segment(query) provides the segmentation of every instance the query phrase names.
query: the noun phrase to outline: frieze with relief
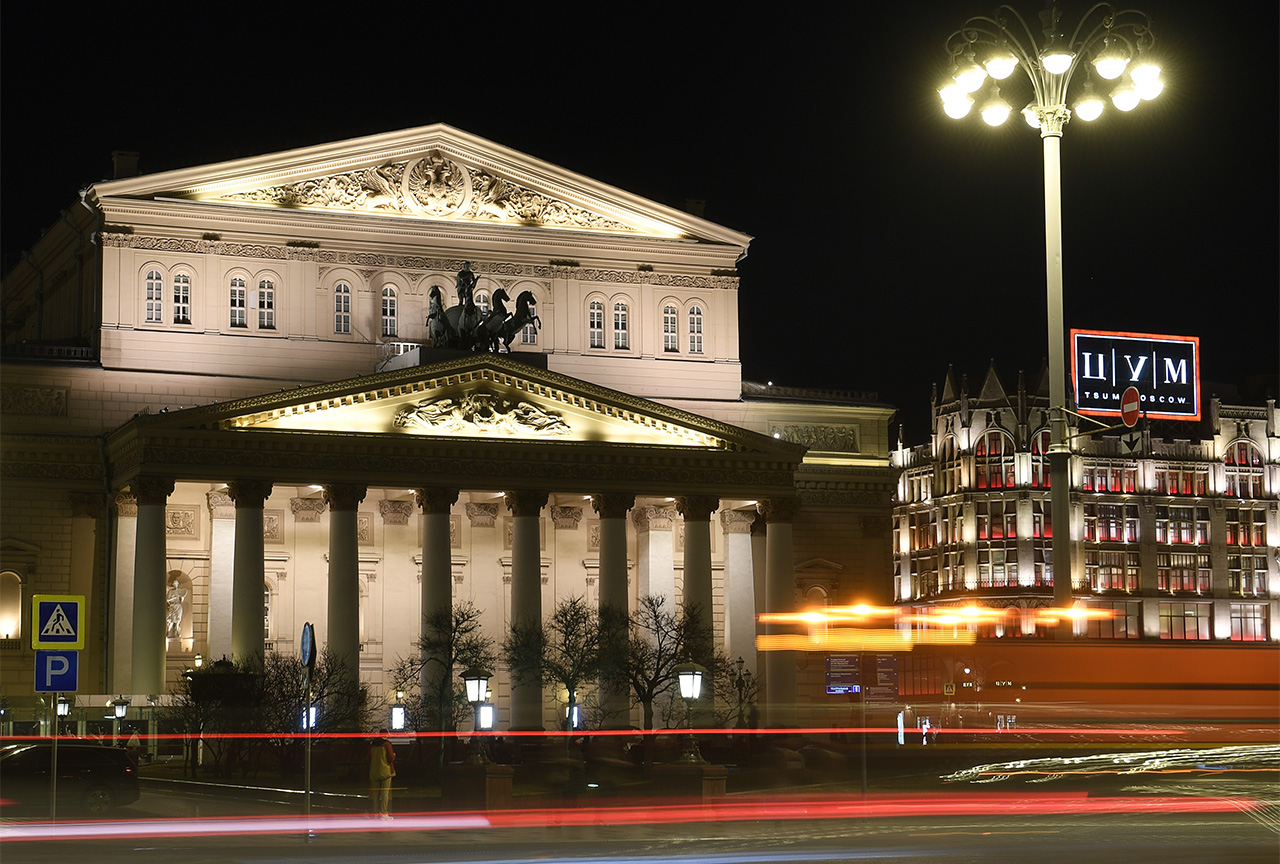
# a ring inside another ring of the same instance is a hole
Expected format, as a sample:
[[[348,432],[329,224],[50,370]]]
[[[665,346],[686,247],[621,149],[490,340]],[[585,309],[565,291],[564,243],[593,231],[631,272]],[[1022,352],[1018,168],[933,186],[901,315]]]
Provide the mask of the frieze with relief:
[[[443,397],[424,400],[400,410],[393,421],[396,428],[432,433],[445,432],[463,434],[492,435],[538,434],[552,436],[570,435],[570,426],[558,413],[549,411],[529,402],[512,400],[487,390],[477,390],[459,397]]]
[[[859,453],[858,436],[858,426],[808,425],[781,425],[771,428],[771,435],[791,443],[801,444],[815,451]]]
[[[636,233],[632,227],[529,189],[453,159],[438,149],[417,159],[293,183],[223,196],[217,200],[356,211],[392,213],[426,218],[556,227],[627,233]]]

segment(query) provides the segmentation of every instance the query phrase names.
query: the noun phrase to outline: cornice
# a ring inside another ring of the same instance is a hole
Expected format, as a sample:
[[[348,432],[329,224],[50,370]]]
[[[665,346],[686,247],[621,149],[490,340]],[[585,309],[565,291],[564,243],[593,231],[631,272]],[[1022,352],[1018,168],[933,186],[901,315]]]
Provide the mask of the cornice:
[[[185,254],[214,255],[277,261],[301,261],[333,266],[342,265],[391,268],[425,273],[457,273],[464,259],[405,254],[302,247],[265,243],[261,244],[103,232],[100,237],[103,246]],[[476,275],[570,280],[589,283],[635,284],[690,289],[738,290],[739,276],[678,274],[649,271],[494,262],[469,259]]]

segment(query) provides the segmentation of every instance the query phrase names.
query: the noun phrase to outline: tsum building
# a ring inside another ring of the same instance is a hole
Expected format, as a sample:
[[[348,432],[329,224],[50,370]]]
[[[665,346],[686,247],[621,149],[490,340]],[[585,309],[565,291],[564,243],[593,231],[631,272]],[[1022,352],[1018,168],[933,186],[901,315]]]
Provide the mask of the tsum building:
[[[1156,643],[1276,643],[1280,598],[1278,498],[1280,494],[1280,416],[1272,399],[1264,405],[1230,405],[1213,398],[1200,422],[1153,421],[1134,448],[1116,432],[1088,435],[1091,426],[1072,417],[1070,525],[1053,526],[1050,518],[1048,400],[1047,376],[1029,387],[1023,375],[1009,388],[992,367],[976,389],[949,370],[941,394],[934,390],[931,437],[926,445],[896,448],[892,463],[902,469],[895,496],[893,542],[895,603],[922,621],[956,618],[966,606],[987,609],[962,625],[977,632],[979,641],[1027,639],[1054,635],[1039,613],[1053,605],[1053,579],[1070,577],[1074,606],[1085,612],[1073,623],[1076,640],[1146,641]],[[1055,572],[1051,542],[1055,529],[1071,532],[1071,573]]]
[[[195,659],[297,652],[303,622],[315,624],[317,640],[358,665],[363,682],[381,695],[394,662],[413,653],[425,613],[467,599],[482,609],[484,630],[498,640],[515,619],[541,617],[565,596],[635,609],[638,597],[655,594],[711,608],[718,642],[761,678],[768,722],[797,722],[820,691],[821,667],[784,652],[756,655],[756,614],[799,606],[891,600],[889,408],[872,394],[775,387],[741,380],[739,304],[763,301],[780,286],[740,285],[736,268],[752,238],[441,124],[162,174],[131,176],[124,156],[118,178],[89,186],[3,283],[3,496],[0,521],[0,679],[9,705],[30,704],[34,696],[27,609],[32,594],[85,594],[89,615],[78,698],[95,705],[116,694],[163,695]],[[467,350],[428,325],[434,294],[446,319],[470,297],[480,316],[499,306],[526,314],[488,350]],[[556,723],[556,694],[515,687],[501,669],[493,685],[502,725],[531,729]]]

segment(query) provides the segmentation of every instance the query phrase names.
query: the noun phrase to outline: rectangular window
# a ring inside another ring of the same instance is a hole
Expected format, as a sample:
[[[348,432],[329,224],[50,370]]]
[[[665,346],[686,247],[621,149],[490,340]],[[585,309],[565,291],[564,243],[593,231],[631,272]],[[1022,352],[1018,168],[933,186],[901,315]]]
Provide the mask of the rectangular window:
[[[393,289],[383,289],[382,296],[382,334],[383,338],[396,337],[398,332],[397,309],[397,298]]]
[[[692,354],[703,354],[703,317],[700,307],[691,307],[689,314],[689,352]]]
[[[1210,603],[1159,602],[1160,639],[1196,641],[1204,641],[1209,639],[1210,612]]]
[[[147,323],[163,323],[162,306],[163,284],[159,271],[149,271],[145,283],[146,300],[145,319]]]
[[[274,295],[275,294],[273,282],[264,280],[260,282],[257,301],[258,313],[258,329],[274,329],[275,315]]]
[[[191,324],[191,291],[189,277],[182,274],[174,276],[173,293],[173,320],[175,324]]]
[[[334,301],[334,333],[339,334],[349,334],[351,330],[351,296],[349,286],[344,283],[339,283],[335,288]]]
[[[1266,607],[1260,604],[1240,604],[1234,603],[1230,605],[1231,629],[1231,641],[1264,641],[1267,637],[1267,612]]]
[[[677,310],[672,306],[666,306],[663,311],[663,336],[664,352],[670,353],[678,351],[677,314]]]
[[[1114,639],[1136,639],[1141,637],[1140,621],[1141,602],[1118,601],[1120,602],[1090,602],[1089,609],[1111,610],[1112,617],[1088,620],[1087,635],[1091,638]]]
[[[615,304],[614,311],[614,348],[618,350],[629,350],[629,334],[628,309],[625,304]]]
[[[247,303],[247,290],[243,280],[233,279],[231,284],[229,296],[229,304],[230,318],[229,323],[230,327],[242,328],[247,327],[246,307]]]
[[[591,302],[589,310],[589,344],[591,348],[605,348],[603,326],[603,305],[598,302]]]

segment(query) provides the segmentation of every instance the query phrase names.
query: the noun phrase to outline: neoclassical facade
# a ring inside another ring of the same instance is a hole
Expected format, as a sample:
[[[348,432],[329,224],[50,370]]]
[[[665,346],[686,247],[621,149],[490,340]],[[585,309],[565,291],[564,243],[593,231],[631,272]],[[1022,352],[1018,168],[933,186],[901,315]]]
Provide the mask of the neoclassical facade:
[[[737,266],[751,238],[446,126],[432,126],[231,162],[93,184],[4,282],[3,479],[0,542],[0,663],[5,697],[16,704],[32,696],[32,659],[22,610],[33,593],[74,593],[89,597],[89,646],[83,654],[80,692],[86,696],[162,694],[194,657],[297,651],[301,624],[312,621],[320,641],[356,663],[369,686],[385,689],[387,669],[413,652],[424,614],[463,598],[483,609],[485,631],[497,638],[520,617],[539,618],[564,596],[633,609],[640,595],[657,594],[710,608],[723,649],[761,674],[778,722],[815,698],[816,671],[785,653],[756,659],[756,613],[815,604],[890,599],[889,408],[870,395],[783,388],[741,381]],[[497,339],[498,352],[461,350],[429,322],[463,310],[469,296],[481,321],[494,309],[531,312]],[[554,723],[556,694],[516,688],[501,672],[494,687],[503,721],[518,729]]]
[[[901,469],[894,506],[894,598],[906,612],[942,617],[974,603],[1007,611],[972,623],[982,638],[1008,639],[1052,635],[1036,623],[1037,611],[1053,606],[1053,579],[1070,577],[1075,606],[1086,613],[1075,624],[1077,638],[1179,642],[1277,642],[1280,593],[1278,500],[1280,496],[1280,416],[1275,405],[1227,405],[1213,398],[1202,422],[1164,421],[1131,437],[1115,431],[1089,436],[1091,425],[1072,420],[1071,521],[1067,527],[1052,525],[1049,502],[1047,378],[1036,389],[1021,378],[1009,388],[991,367],[976,390],[950,372],[932,404],[933,432],[929,444],[896,449],[892,461]],[[1070,574],[1055,572],[1051,543],[1054,530],[1069,530],[1072,543]]]

